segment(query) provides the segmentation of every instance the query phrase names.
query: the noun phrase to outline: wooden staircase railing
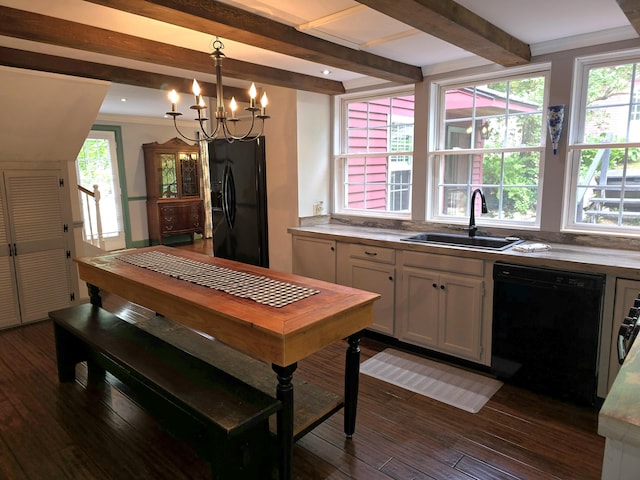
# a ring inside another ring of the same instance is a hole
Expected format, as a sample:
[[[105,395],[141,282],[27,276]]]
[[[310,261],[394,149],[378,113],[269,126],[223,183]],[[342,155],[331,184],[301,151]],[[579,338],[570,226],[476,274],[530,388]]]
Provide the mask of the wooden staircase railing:
[[[77,186],[82,196],[84,196],[82,201],[84,222],[83,231],[83,236],[85,241],[104,250],[105,244],[103,235],[102,222],[100,208],[100,199],[101,195],[97,184],[93,184],[93,191],[92,191],[80,185]],[[94,205],[94,215],[92,215],[91,205]]]

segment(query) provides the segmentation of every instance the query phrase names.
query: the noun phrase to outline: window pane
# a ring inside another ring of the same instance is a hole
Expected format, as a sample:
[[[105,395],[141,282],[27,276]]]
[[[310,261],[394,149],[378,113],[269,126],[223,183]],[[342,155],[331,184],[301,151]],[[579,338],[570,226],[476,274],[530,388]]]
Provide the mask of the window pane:
[[[502,218],[511,220],[524,221],[533,221],[535,217],[537,205],[537,197],[538,193],[537,186],[529,187],[520,186],[516,187],[504,188],[500,193],[500,200],[502,204],[501,210]]]
[[[361,157],[344,159],[345,182],[344,187],[344,201],[343,208],[398,212],[407,212],[410,208],[411,174],[412,156],[377,156],[375,157]]]
[[[633,63],[594,68],[589,69],[586,98],[584,134],[583,142],[588,143],[615,143],[631,141],[638,141],[640,137],[638,130],[640,126],[640,110],[638,101],[640,100],[640,87],[638,79],[637,64]]]
[[[540,152],[522,152],[505,155],[504,162],[504,174],[503,183],[506,185],[511,185],[515,186],[519,185],[524,187],[537,186],[539,180],[540,160]]]
[[[627,138],[627,121],[629,114],[629,106],[601,106],[589,108],[586,112],[585,133],[585,143],[603,143],[624,142]]]
[[[445,146],[446,149],[465,148],[471,148],[472,131],[473,131],[469,120],[464,120],[460,121],[455,121],[447,124],[446,132],[447,134]]]
[[[344,179],[342,208],[408,213],[410,209],[413,140],[414,136],[414,95],[401,95],[346,103],[347,122],[346,141],[343,147],[343,154],[364,154],[360,156],[343,158]]]
[[[438,204],[440,208],[439,214],[449,216],[466,216],[466,205],[468,196],[467,193],[468,189],[465,187],[452,187],[444,185],[440,189],[440,201]]]
[[[536,151],[510,153],[489,153],[482,155],[448,155],[443,157],[440,170],[444,173],[439,190],[439,202],[438,214],[466,217],[470,214],[467,203],[468,196],[473,189],[480,188],[485,196],[489,212],[482,217],[523,222],[534,222],[536,218],[540,162],[540,153]]]
[[[576,196],[575,223],[581,223],[615,227],[619,226],[630,227],[640,227],[640,149],[634,148],[616,148],[614,149],[587,149],[580,151],[579,173]]]
[[[442,171],[444,172],[443,178],[444,184],[456,184],[467,185],[471,174],[471,168],[474,163],[473,159],[477,156],[469,155],[446,155],[444,158],[444,163]]]
[[[508,123],[507,138],[506,142],[508,147],[531,146],[535,146],[540,145],[542,126],[542,114],[540,112],[532,114],[518,114],[508,117]]]
[[[586,90],[575,103],[581,115],[575,130],[581,133],[571,148],[572,173],[574,177],[575,189],[571,198],[569,225],[583,230],[601,233],[636,233],[640,228],[640,149],[636,146],[640,139],[640,84],[638,68],[640,57],[637,56],[613,65],[589,64],[589,60],[585,60],[581,72],[586,81]],[[606,148],[614,143],[615,148]]]
[[[399,171],[392,172],[390,188],[390,193],[391,211],[408,211],[410,206],[410,170],[401,170]]]
[[[517,147],[522,145],[535,146],[541,144],[542,121],[542,112],[545,86],[544,77],[534,77],[534,78],[487,84],[461,88],[457,87],[446,90],[444,115],[445,149],[460,148],[490,148]]]
[[[474,188],[480,188],[485,196],[489,212],[481,217],[497,220],[524,222],[536,222],[538,189],[545,120],[544,109],[546,78],[542,74],[526,78],[503,80],[462,86],[444,87],[444,108],[441,121],[443,132],[438,149],[452,151],[438,157],[437,164],[440,182],[435,201],[437,215],[468,217],[470,212],[469,197]],[[476,154],[476,150],[485,150],[486,154]],[[471,149],[475,152],[464,152]]]

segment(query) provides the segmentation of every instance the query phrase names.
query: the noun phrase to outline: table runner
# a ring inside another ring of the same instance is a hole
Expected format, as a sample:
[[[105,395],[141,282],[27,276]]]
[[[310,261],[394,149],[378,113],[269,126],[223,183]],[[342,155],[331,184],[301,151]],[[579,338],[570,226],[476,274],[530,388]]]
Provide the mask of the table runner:
[[[150,252],[132,253],[119,256],[118,260],[182,280],[221,291],[238,297],[250,299],[258,303],[279,308],[319,293],[317,290],[248,273],[242,272],[160,252]]]

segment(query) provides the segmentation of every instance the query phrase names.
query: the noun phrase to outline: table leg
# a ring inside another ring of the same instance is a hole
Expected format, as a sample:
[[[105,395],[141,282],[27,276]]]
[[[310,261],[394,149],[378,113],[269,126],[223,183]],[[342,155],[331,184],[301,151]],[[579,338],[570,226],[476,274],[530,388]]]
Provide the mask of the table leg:
[[[294,425],[294,408],[293,404],[294,400],[294,391],[292,381],[293,373],[297,367],[297,363],[284,367],[272,364],[272,368],[277,375],[278,383],[276,391],[276,396],[282,403],[282,409],[277,412],[277,440],[278,462],[280,480],[290,480],[292,477],[292,468]]]
[[[98,307],[102,307],[102,300],[100,294],[100,288],[88,283],[87,284],[88,290],[91,304]]]
[[[345,376],[345,395],[344,418],[344,431],[348,439],[352,437],[355,430],[357,403],[359,384],[360,354],[360,343],[362,332],[358,332],[347,339],[349,345],[346,353]]]

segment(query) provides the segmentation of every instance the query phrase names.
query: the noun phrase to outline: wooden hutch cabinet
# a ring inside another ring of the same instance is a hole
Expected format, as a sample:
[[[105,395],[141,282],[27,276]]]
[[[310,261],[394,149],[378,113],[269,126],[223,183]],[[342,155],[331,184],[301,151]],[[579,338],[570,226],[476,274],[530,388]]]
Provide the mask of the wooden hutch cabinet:
[[[199,153],[197,145],[189,145],[177,137],[163,144],[156,142],[143,144],[147,194],[147,213],[150,244],[163,244],[163,238],[174,235],[189,234],[193,242],[194,233],[202,233],[204,226],[204,207],[201,199]]]

